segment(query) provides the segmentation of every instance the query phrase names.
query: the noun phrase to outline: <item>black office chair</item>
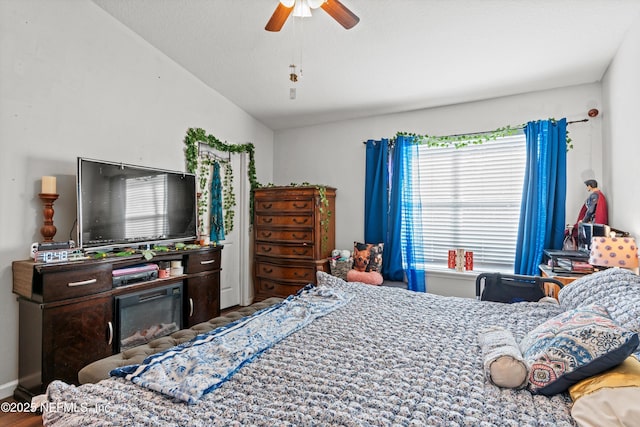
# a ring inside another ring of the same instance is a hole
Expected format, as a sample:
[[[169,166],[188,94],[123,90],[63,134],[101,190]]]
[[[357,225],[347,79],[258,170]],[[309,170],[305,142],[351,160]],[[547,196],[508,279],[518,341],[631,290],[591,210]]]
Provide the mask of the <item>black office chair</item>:
[[[476,298],[482,301],[490,301],[506,303],[511,303],[525,301],[535,302],[546,296],[557,298],[558,293],[563,286],[562,282],[555,279],[538,276],[514,275],[506,275],[499,273],[482,273],[476,277]]]

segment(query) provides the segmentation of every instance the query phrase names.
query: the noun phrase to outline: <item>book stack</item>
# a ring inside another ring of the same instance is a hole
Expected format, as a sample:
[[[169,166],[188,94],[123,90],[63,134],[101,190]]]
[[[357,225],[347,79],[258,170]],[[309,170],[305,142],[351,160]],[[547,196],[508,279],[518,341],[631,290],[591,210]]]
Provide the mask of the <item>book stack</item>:
[[[571,272],[578,273],[585,273],[583,274],[591,273],[594,271],[593,266],[587,262],[581,261],[573,261],[571,267]]]

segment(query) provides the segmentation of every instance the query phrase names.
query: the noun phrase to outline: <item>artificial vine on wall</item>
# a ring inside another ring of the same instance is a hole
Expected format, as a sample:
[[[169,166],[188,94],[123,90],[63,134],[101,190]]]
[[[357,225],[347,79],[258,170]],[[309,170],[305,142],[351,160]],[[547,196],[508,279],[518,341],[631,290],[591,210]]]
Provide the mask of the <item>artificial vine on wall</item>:
[[[525,125],[513,126],[508,125],[491,131],[472,134],[465,134],[438,136],[405,132],[397,132],[396,137],[401,136],[413,137],[415,142],[432,147],[437,147],[444,148],[452,146],[457,149],[472,145],[477,145],[500,138],[514,135],[522,131]],[[571,150],[573,146],[572,140],[569,136],[569,132],[567,129],[566,134],[566,139],[567,151]],[[550,120],[555,123],[556,119],[550,118]]]
[[[328,244],[329,230],[329,226],[332,214],[331,210],[329,208],[329,202],[326,196],[326,186],[316,186],[319,196],[319,211],[320,215],[321,237],[321,250],[324,251],[328,250],[327,246]]]
[[[216,163],[224,170],[224,175],[222,183],[223,193],[224,229],[226,233],[231,233],[234,228],[234,224],[236,201],[233,184],[233,169],[230,162],[202,156],[197,161],[198,166],[197,171],[199,190],[197,194],[198,220],[199,232],[201,235],[204,231],[204,215],[209,208],[208,197],[209,199],[209,186],[208,178],[210,174],[210,167]]]
[[[224,191],[223,196],[224,224],[225,229],[229,233],[234,229],[234,224],[236,200],[233,184],[233,172],[231,163],[227,163],[225,166],[225,171],[223,181],[223,187]]]
[[[240,144],[230,144],[221,141],[214,136],[207,134],[202,128],[189,128],[184,140],[187,171],[191,173],[198,173],[199,179],[200,191],[198,195],[198,211],[200,232],[204,229],[203,218],[207,208],[208,191],[207,186],[208,170],[213,161],[205,156],[201,156],[199,150],[199,143],[205,144],[218,151],[233,154],[247,153],[249,157],[248,176],[251,190],[250,205],[250,218],[253,219],[253,192],[259,185],[256,178],[255,159],[255,152],[254,145],[250,143]],[[224,192],[223,201],[223,207],[225,211],[225,229],[229,232],[233,229],[233,225],[235,213],[233,209],[236,205],[236,201],[233,186],[233,171],[228,161],[225,165],[225,173],[223,183]]]
[[[198,231],[201,236],[204,232],[204,212],[206,212],[208,208],[208,199],[209,189],[207,185],[210,162],[204,158],[196,163],[199,165],[197,175],[198,175],[199,189],[197,196],[198,220]]]
[[[398,132],[396,136],[408,136],[413,138],[419,144],[425,145],[429,147],[448,147],[452,146],[456,148],[461,148],[470,145],[475,145],[494,140],[503,137],[510,136],[522,131],[522,127],[516,127],[507,126],[485,133],[438,136],[424,134],[424,135],[406,132]]]

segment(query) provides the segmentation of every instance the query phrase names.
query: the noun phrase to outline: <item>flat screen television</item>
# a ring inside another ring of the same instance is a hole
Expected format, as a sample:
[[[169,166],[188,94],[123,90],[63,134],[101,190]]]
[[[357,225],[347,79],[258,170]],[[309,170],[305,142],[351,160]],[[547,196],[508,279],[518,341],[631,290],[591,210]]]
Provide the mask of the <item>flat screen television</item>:
[[[88,252],[120,248],[188,241],[196,240],[197,233],[196,180],[195,175],[187,173],[79,157],[77,161],[77,224],[78,246]]]

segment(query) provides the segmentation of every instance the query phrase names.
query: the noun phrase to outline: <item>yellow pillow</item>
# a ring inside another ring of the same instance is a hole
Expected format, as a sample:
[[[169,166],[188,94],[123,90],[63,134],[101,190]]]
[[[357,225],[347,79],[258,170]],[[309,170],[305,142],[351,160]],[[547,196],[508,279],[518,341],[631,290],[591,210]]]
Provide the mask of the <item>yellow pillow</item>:
[[[640,399],[640,361],[631,355],[617,366],[600,374],[585,379],[573,385],[568,390],[574,403],[570,412],[580,427],[628,426],[635,425],[640,419],[640,408],[637,404]]]

